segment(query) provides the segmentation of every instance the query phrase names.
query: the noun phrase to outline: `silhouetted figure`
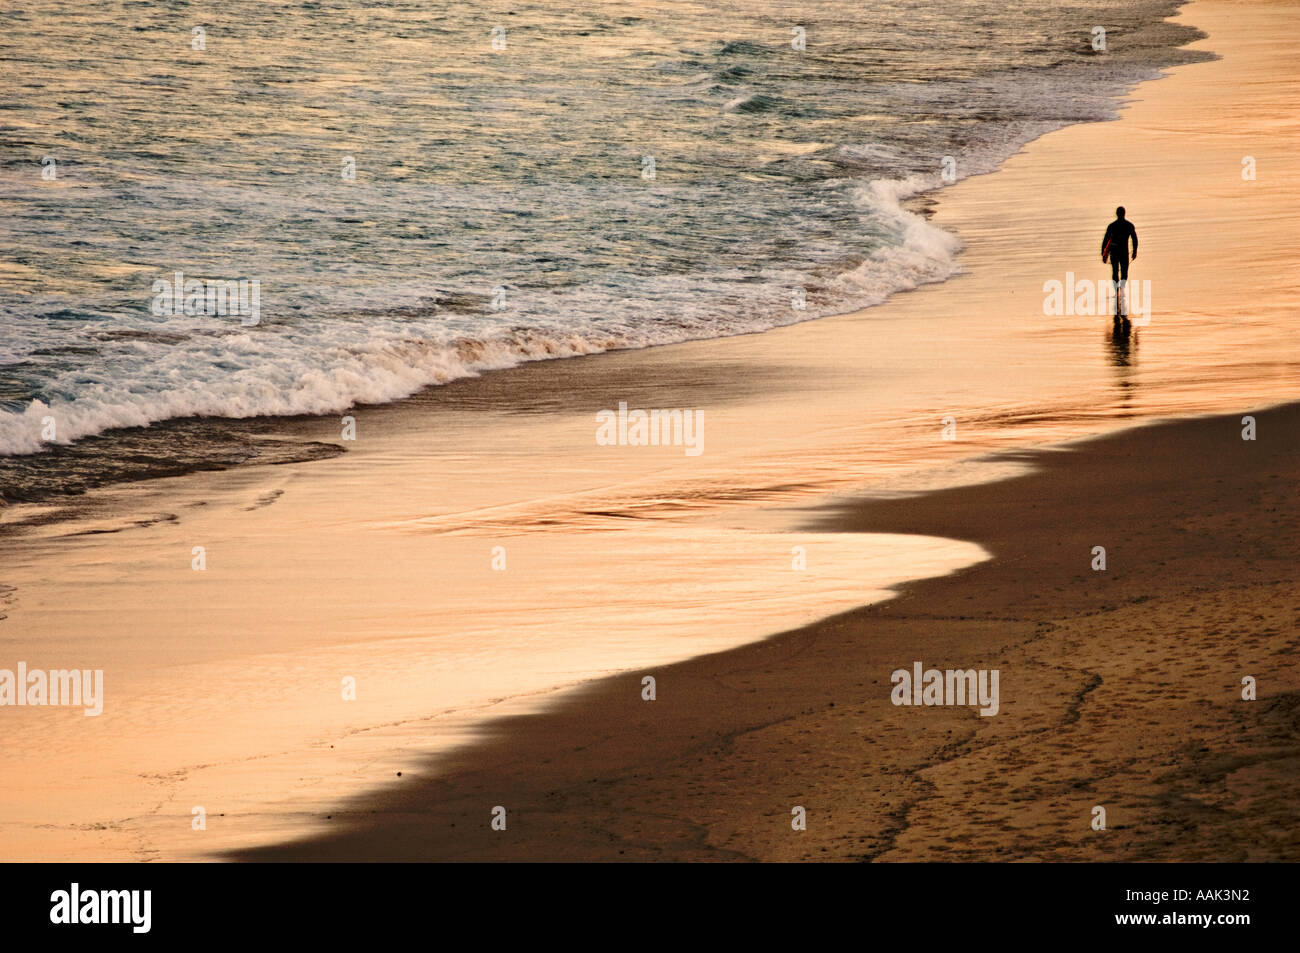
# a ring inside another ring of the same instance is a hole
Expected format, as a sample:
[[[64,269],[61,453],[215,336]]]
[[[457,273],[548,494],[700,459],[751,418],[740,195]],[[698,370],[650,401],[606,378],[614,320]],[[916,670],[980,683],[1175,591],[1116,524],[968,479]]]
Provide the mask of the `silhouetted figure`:
[[[1101,247],[1102,262],[1109,260],[1112,270],[1112,283],[1116,296],[1116,320],[1121,320],[1120,299],[1120,281],[1127,282],[1130,257],[1129,250],[1130,239],[1132,244],[1132,260],[1136,259],[1138,247],[1138,240],[1134,226],[1125,217],[1125,210],[1123,206],[1116,208],[1116,219],[1108,225],[1104,234]]]

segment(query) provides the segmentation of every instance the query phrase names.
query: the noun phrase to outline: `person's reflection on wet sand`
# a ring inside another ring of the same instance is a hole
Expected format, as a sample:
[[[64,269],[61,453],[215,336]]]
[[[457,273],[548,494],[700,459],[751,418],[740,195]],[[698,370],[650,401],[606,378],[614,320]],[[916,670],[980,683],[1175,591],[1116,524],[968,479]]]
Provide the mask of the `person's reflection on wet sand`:
[[[1138,336],[1128,319],[1116,319],[1107,335],[1108,355],[1111,363],[1116,368],[1117,382],[1120,392],[1120,407],[1122,411],[1130,411],[1132,391],[1135,386],[1132,376],[1136,349],[1138,345]]]

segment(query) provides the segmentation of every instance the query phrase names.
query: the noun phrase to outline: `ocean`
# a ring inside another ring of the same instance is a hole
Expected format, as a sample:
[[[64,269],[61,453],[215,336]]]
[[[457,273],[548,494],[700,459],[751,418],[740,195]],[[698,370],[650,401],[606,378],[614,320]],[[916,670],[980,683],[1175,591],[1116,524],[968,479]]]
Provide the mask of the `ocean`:
[[[1175,2],[1022,3],[924,0],[876,6],[824,0],[794,13],[786,4],[478,3],[227,2],[219,6],[111,0],[7,6],[0,44],[0,314],[0,499],[31,500],[140,476],[329,455],[339,447],[268,439],[256,423],[275,416],[333,414],[523,362],[753,332],[871,306],[898,292],[956,274],[959,239],[926,222],[924,193],[995,168],[1031,139],[1067,124],[1112,119],[1123,94],[1164,67],[1206,57],[1177,48],[1200,34],[1165,21]],[[207,288],[228,281],[255,287],[259,313],[208,313]],[[177,276],[200,289],[192,304],[169,287]]]

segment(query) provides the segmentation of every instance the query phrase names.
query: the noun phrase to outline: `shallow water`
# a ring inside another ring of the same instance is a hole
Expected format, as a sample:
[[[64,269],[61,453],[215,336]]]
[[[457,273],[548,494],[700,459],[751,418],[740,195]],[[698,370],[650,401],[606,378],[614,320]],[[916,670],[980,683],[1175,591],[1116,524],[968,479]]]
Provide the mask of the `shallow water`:
[[[1196,32],[1159,21],[1171,2],[1059,4],[918,0],[870,11],[846,0],[823,0],[795,21],[784,5],[764,0],[726,8],[701,3],[524,5],[319,2],[271,7],[245,0],[218,9],[112,0],[99,4],[60,2],[7,11],[0,60],[6,94],[0,129],[0,454],[32,454],[91,434],[191,415],[222,417],[333,412],[408,395],[429,384],[530,360],[753,331],[871,305],[895,291],[953,275],[957,239],[900,206],[900,198],[940,184],[946,155],[957,179],[989,170],[1027,141],[1063,124],[1113,117],[1117,95],[1163,66],[1196,58],[1176,48]],[[258,281],[258,315],[160,313],[178,271],[185,281]],[[10,500],[40,495],[41,476],[10,467],[0,488]],[[1111,47],[1101,56],[1089,43],[1094,21],[1109,24]],[[91,483],[138,475],[138,469],[107,464]],[[228,466],[231,449],[216,443],[213,461]],[[109,442],[91,455],[131,454]],[[203,50],[192,49],[194,26],[204,28]],[[504,27],[504,50],[492,49],[495,27]]]

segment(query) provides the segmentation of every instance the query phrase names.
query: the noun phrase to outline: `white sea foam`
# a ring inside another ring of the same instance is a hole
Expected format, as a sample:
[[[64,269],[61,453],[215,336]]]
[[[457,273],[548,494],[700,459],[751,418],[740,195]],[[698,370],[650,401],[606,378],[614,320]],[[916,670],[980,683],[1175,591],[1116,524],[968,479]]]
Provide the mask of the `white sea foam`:
[[[201,316],[180,316],[172,323],[140,318],[133,323],[138,335],[99,344],[115,351],[111,372],[89,380],[84,368],[69,367],[55,378],[49,389],[67,396],[31,401],[21,411],[0,411],[0,453],[37,453],[49,442],[64,444],[114,428],[143,426],[165,419],[193,416],[241,417],[339,413],[356,404],[381,403],[406,397],[425,387],[529,362],[752,332],[843,311],[847,302],[864,307],[879,303],[894,292],[945,279],[955,271],[959,239],[902,207],[901,201],[936,184],[930,177],[914,176],[902,181],[879,180],[853,187],[863,212],[900,243],[882,246],[858,266],[835,277],[828,290],[834,303],[800,312],[789,308],[787,289],[804,277],[796,270],[770,270],[771,292],[718,322],[705,299],[695,313],[683,308],[675,321],[641,322],[632,314],[613,316],[595,327],[515,327],[507,317],[475,316],[479,334],[458,331],[441,317],[401,320],[381,315],[280,325],[241,328],[236,318],[214,328]],[[666,279],[650,290],[641,304],[652,309],[658,299],[699,292],[701,279]],[[418,298],[418,290],[398,291],[390,307]],[[604,289],[596,289],[579,306],[600,307]],[[53,441],[42,437],[49,418],[55,421]],[[730,282],[726,275],[713,279],[722,291]],[[156,341],[164,329],[176,337]]]

